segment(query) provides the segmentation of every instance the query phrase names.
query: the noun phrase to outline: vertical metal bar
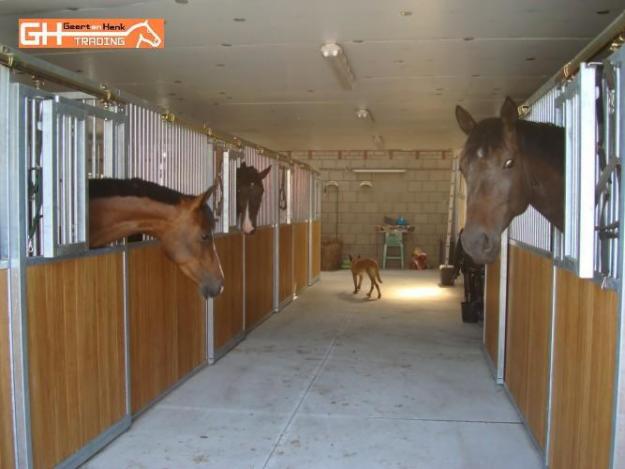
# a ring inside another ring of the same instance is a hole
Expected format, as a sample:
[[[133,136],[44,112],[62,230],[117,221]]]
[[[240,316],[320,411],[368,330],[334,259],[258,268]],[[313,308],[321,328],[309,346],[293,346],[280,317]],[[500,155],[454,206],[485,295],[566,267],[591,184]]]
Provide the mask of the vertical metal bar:
[[[9,320],[10,336],[9,340],[10,364],[15,462],[17,468],[29,469],[33,466],[32,451],[29,384],[28,363],[28,340],[26,274],[26,257],[27,245],[26,232],[22,228],[27,224],[26,187],[26,178],[24,161],[27,157],[25,128],[25,109],[21,98],[19,85],[10,85],[9,70],[0,66],[0,111],[7,109],[7,114],[2,113],[3,119],[0,138],[6,138],[7,159],[9,231],[8,235],[9,247]]]
[[[625,468],[625,222],[625,191],[619,190],[619,211],[618,264],[618,298],[616,342],[613,419],[610,468],[615,469]],[[617,100],[615,121],[619,128],[614,130],[618,137],[617,148],[620,161],[622,162],[624,158],[625,145],[621,144],[625,141],[625,116],[622,110],[625,99],[625,87],[623,83],[623,77],[625,73],[625,48],[621,48],[616,54],[615,61],[618,65],[617,82]],[[625,165],[621,164],[620,175],[622,182],[625,177]]]
[[[307,216],[306,216],[308,227],[308,263],[307,261],[308,270],[307,274],[308,278],[308,285],[312,285],[312,268],[313,240],[312,205],[312,190],[313,182],[312,173],[305,171],[306,176],[307,196],[306,206]]]
[[[507,294],[508,262],[508,249],[509,237],[508,228],[502,232],[501,240],[500,261],[499,301],[499,319],[498,342],[498,349],[496,369],[496,382],[502,385],[504,381],[506,342]]]
[[[273,307],[276,312],[279,310],[280,300],[279,290],[280,274],[280,224],[278,219],[274,215],[272,218],[272,223],[274,232],[273,237],[274,242],[273,245],[274,252],[273,261]],[[278,183],[280,175],[279,164],[277,161],[273,165],[270,175],[269,175],[272,182],[271,199],[271,205],[274,214],[277,214],[279,203]]]
[[[222,223],[223,233],[228,233],[230,225],[229,217],[230,207],[230,155],[229,151],[224,151],[222,155],[222,174],[223,196],[223,203],[221,217],[222,215]]]
[[[55,154],[58,144],[57,139],[62,139],[64,136],[57,134],[58,127],[54,124],[58,121],[55,112],[54,104],[51,100],[47,100],[42,103],[43,119],[43,131],[42,140],[43,144],[42,153],[42,170],[43,188],[42,213],[45,214],[42,220],[43,242],[43,255],[47,257],[54,257],[56,249],[58,231],[57,228],[58,221],[57,188],[57,159]]]
[[[551,313],[551,322],[549,338],[548,359],[548,379],[547,402],[545,429],[545,447],[544,458],[545,467],[548,467],[551,444],[551,440],[553,397],[554,368],[555,356],[554,352],[556,336],[557,306],[557,268],[555,264],[552,267],[552,290]]]

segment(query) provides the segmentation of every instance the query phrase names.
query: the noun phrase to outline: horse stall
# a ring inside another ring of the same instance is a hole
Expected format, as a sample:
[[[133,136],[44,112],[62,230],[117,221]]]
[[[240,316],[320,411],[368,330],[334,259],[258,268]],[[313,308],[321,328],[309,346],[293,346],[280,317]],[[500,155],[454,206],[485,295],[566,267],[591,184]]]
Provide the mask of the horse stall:
[[[309,257],[318,258],[317,234],[310,197],[314,171],[287,156],[182,119],[149,102],[93,82],[61,68],[7,49],[0,57],[0,145],[9,151],[0,153],[1,200],[0,219],[0,467],[76,467],[128,428],[134,419],[199,370],[223,356],[250,331],[293,296],[296,270],[299,289],[312,283],[306,272]],[[89,181],[103,178],[138,178],[187,194],[201,194],[214,185],[209,205],[215,216],[215,246],[221,260],[225,287],[222,295],[205,301],[194,282],[165,254],[158,240],[149,236],[127,238],[98,249],[89,249]],[[243,163],[261,170],[268,167],[256,233],[244,236],[240,231],[237,209],[237,171]]]
[[[625,50],[611,41],[610,31],[606,31],[564,69],[562,73],[547,83],[519,108],[525,119],[558,125],[565,128],[565,210],[564,230],[560,231],[532,207],[515,219],[502,236],[500,258],[487,266],[485,299],[484,350],[497,382],[502,383],[518,410],[534,442],[541,452],[546,466],[556,469],[621,467],[625,463],[623,409],[623,345],[625,341],[623,325],[623,202],[621,157],[623,153],[625,89],[623,85]],[[594,55],[599,51],[603,52],[599,59]]]

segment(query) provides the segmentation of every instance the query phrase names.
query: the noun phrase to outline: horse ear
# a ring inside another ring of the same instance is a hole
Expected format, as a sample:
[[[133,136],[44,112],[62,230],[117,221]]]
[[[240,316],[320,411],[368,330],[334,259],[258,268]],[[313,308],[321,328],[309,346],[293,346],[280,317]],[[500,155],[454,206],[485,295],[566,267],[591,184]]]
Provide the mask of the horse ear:
[[[456,119],[461,129],[464,133],[468,135],[476,125],[475,121],[469,112],[462,107],[457,104],[455,111]]]
[[[192,205],[193,209],[201,209],[205,205],[206,205],[208,201],[215,191],[217,184],[213,184],[208,190],[203,193],[196,196],[194,200]]]
[[[506,98],[501,108],[500,115],[501,118],[507,126],[511,126],[517,122],[518,118],[518,106],[510,97],[506,97]]]
[[[353,261],[353,258],[351,254],[348,255],[350,261]]]
[[[265,178],[270,171],[271,170],[271,165],[264,169],[264,170],[259,173],[259,176],[261,180]]]

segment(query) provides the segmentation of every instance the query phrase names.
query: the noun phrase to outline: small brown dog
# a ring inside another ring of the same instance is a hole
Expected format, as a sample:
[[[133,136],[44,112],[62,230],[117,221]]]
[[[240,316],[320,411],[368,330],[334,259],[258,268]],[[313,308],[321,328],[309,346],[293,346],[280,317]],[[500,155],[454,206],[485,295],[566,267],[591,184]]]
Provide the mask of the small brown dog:
[[[378,264],[375,260],[368,258],[360,258],[360,256],[353,258],[350,254],[349,258],[351,262],[351,270],[355,289],[353,293],[356,294],[360,289],[363,278],[363,274],[366,272],[370,279],[371,283],[371,287],[367,295],[370,299],[374,286],[377,290],[379,300],[381,297],[381,291],[378,282],[383,283],[380,277]]]

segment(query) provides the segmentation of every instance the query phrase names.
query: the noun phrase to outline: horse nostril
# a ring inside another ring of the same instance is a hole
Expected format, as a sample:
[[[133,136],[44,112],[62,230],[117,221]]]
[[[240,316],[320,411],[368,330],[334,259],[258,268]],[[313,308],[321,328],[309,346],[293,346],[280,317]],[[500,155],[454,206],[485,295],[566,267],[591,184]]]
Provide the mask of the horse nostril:
[[[484,232],[481,236],[482,248],[484,251],[490,251],[492,247],[492,242],[489,236],[485,233]]]

